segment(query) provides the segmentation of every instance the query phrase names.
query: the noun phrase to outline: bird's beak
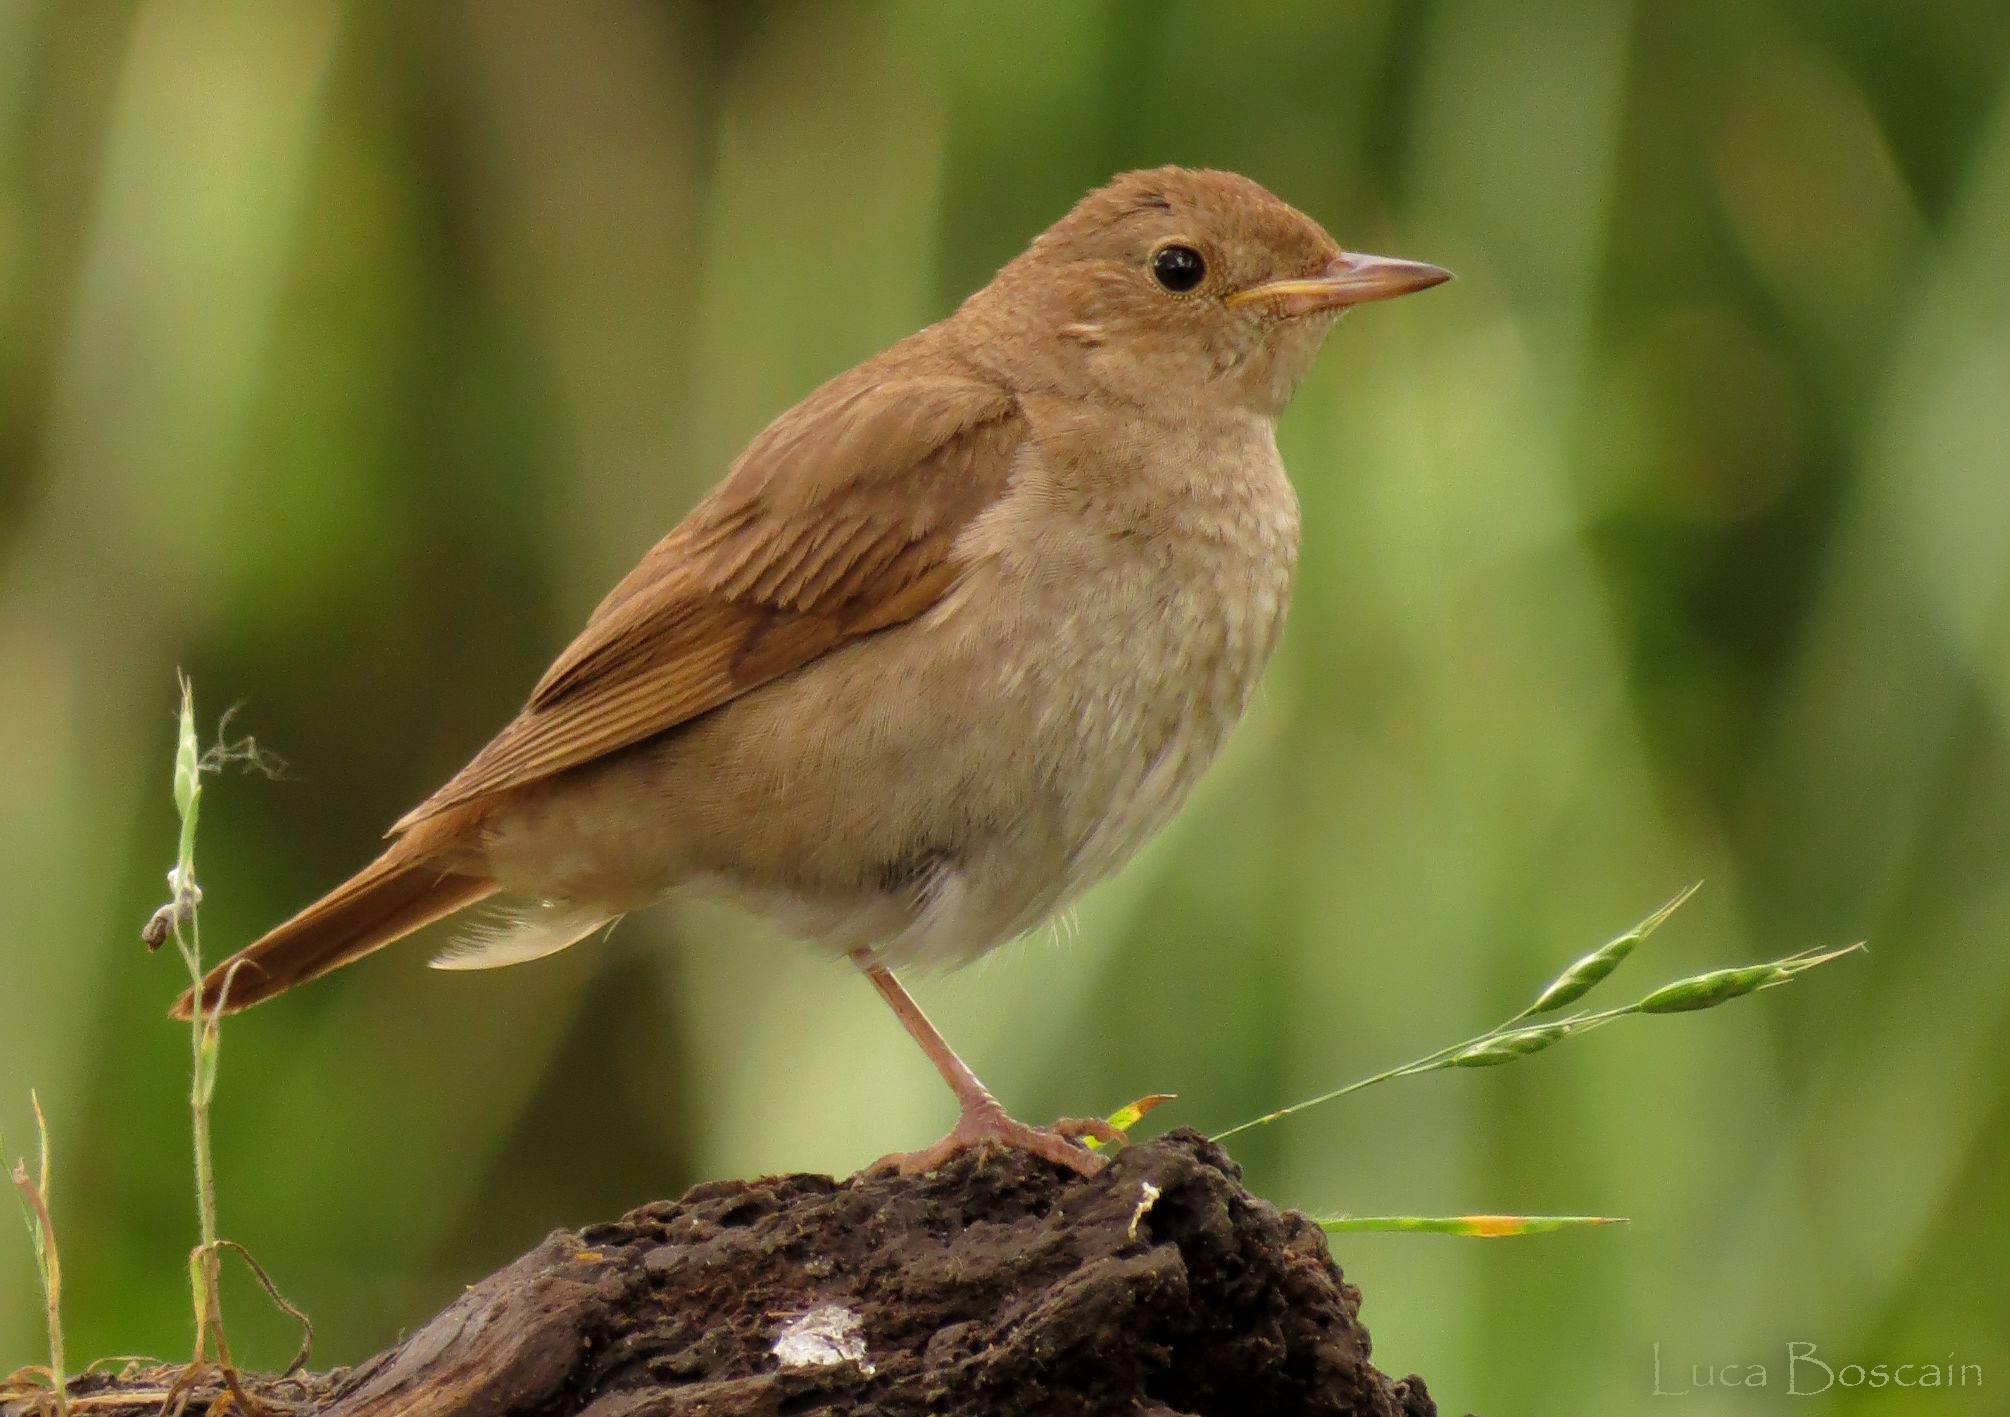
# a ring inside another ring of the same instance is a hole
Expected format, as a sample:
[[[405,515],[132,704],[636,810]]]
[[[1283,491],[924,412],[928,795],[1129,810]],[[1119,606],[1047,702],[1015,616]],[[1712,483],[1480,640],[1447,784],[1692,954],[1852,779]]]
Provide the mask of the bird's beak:
[[[1452,280],[1452,272],[1427,263],[1360,253],[1343,253],[1328,263],[1317,276],[1271,281],[1228,295],[1226,304],[1237,306],[1260,302],[1268,303],[1277,314],[1293,317],[1401,296]]]

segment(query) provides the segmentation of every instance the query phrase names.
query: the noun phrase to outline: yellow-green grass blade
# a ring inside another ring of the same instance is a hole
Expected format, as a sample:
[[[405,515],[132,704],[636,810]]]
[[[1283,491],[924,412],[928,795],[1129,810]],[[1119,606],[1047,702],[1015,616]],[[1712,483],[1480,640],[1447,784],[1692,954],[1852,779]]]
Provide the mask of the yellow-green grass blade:
[[[1388,1233],[1430,1233],[1470,1238],[1493,1239],[1551,1233],[1628,1223],[1625,1217],[1476,1214],[1460,1216],[1433,1217],[1413,1216],[1347,1216],[1320,1218],[1314,1222],[1327,1234]]]

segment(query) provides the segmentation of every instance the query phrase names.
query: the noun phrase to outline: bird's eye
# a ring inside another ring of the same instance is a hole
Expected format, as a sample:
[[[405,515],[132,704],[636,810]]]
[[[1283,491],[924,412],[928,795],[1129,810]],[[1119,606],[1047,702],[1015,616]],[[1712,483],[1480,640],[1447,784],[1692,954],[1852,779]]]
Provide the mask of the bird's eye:
[[[1154,252],[1151,263],[1153,274],[1160,285],[1170,292],[1181,293],[1189,292],[1199,285],[1206,275],[1206,264],[1200,253],[1188,246],[1171,243]]]

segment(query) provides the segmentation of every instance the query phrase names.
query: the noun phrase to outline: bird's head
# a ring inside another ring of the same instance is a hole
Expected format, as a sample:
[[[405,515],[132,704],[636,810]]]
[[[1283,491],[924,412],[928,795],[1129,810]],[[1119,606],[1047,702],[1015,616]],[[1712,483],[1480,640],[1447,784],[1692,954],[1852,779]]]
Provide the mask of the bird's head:
[[[1225,406],[1275,417],[1289,401],[1332,325],[1351,306],[1427,288],[1451,277],[1431,264],[1346,252],[1317,223],[1247,178],[1228,172],[1167,167],[1124,174],[1086,196],[971,302],[993,337],[1016,337],[1042,346],[1040,362],[1065,394],[1097,394],[1147,406]]]

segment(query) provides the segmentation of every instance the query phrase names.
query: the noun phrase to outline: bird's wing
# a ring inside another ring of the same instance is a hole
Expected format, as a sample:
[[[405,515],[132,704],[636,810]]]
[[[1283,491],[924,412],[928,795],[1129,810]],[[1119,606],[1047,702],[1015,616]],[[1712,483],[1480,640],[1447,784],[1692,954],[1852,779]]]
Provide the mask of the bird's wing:
[[[961,573],[950,552],[962,528],[1003,493],[1025,427],[1012,395],[992,382],[957,375],[876,375],[868,365],[834,381],[770,425],[741,456],[724,482],[619,583],[538,684],[525,708],[455,777],[396,824],[394,834],[452,807],[572,768],[675,727],[856,638],[913,618],[937,602]]]

